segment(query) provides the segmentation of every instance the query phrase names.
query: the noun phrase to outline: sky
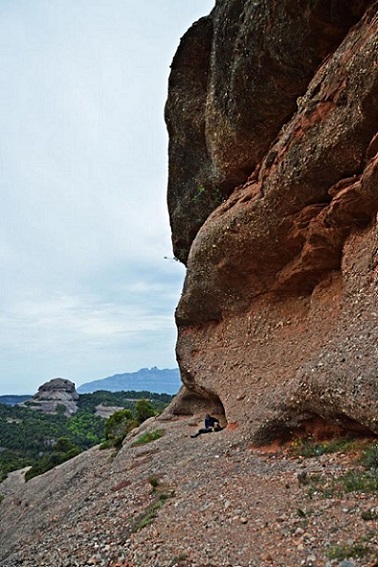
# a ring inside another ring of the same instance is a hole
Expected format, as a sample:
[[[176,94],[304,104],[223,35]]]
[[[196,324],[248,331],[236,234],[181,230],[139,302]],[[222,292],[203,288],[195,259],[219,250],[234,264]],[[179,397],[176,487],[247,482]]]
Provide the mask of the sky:
[[[215,0],[0,0],[0,394],[34,394],[41,384],[55,377],[71,379],[77,385],[118,373],[132,372],[145,367],[176,368],[174,311],[179,299],[185,273],[184,267],[173,259],[166,199],[167,173],[167,136],[163,116],[170,64],[181,37],[192,23],[212,10]]]

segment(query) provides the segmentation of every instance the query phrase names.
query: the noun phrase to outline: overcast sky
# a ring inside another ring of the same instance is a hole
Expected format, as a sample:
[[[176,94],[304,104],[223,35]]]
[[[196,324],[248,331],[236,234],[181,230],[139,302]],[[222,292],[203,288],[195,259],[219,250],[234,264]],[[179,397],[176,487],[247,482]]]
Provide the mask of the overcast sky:
[[[174,349],[176,337],[174,310],[180,295],[185,269],[172,258],[169,223],[166,208],[167,162],[167,138],[163,117],[170,63],[182,35],[194,21],[212,9],[215,0],[1,0],[0,5],[0,253],[1,267],[0,292],[0,394],[34,393],[42,383],[55,377],[65,377],[79,385],[88,381],[145,367],[175,368],[176,364]]]

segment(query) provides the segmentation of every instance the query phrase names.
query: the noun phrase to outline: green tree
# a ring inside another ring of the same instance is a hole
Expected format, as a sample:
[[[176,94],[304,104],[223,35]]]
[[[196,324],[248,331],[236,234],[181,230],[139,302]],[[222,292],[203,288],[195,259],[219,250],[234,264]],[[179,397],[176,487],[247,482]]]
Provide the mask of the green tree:
[[[147,420],[147,419],[156,415],[155,411],[151,403],[146,399],[141,399],[137,401],[135,408],[136,414],[136,418],[139,424],[140,424]]]
[[[89,411],[80,409],[79,411],[69,418],[67,428],[71,439],[78,445],[84,449],[87,449],[96,444],[100,443],[104,438],[105,419]]]
[[[80,453],[81,451],[80,447],[76,446],[68,437],[61,437],[56,442],[51,451],[35,462],[31,468],[25,473],[25,481],[27,481],[34,477],[39,475],[72,458]]]
[[[115,446],[120,446],[122,442],[125,437],[133,428],[137,427],[138,424],[134,417],[133,412],[130,410],[126,409],[117,411],[111,415],[108,419],[105,424],[105,438],[109,441]]]
[[[57,453],[65,453],[69,451],[75,446],[71,440],[67,437],[62,437],[58,438],[53,448],[53,451]]]

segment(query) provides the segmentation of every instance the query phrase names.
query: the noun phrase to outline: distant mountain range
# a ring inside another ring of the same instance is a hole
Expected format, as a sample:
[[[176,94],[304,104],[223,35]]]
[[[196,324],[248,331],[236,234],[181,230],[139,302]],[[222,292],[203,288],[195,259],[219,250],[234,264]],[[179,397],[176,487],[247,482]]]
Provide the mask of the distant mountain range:
[[[148,391],[154,393],[164,393],[172,395],[177,393],[181,385],[180,373],[178,368],[172,369],[159,369],[156,367],[146,368],[141,369],[136,372],[130,373],[117,374],[106,378],[93,381],[83,384],[76,389],[79,394],[92,393],[99,390],[103,390],[112,392],[132,390],[137,391]]]
[[[114,392],[133,390],[134,391],[147,391],[153,393],[175,395],[182,385],[178,368],[172,369],[159,369],[156,367],[149,368],[144,368],[132,373],[117,374],[112,376],[82,384],[76,390],[79,394],[92,393],[99,390]],[[15,405],[31,399],[32,395],[0,395],[0,403],[7,405]]]

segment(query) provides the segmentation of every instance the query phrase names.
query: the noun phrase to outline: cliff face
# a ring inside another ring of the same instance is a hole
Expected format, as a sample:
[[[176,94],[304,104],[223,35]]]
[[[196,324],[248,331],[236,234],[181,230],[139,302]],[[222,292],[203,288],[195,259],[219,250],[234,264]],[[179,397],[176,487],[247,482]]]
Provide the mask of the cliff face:
[[[79,396],[75,388],[75,384],[67,379],[59,378],[55,378],[39,386],[36,394],[29,400],[19,405],[25,405],[31,409],[38,410],[44,413],[53,414],[59,412],[59,408],[63,406],[65,407],[64,414],[68,417],[76,412],[78,408],[77,403]]]
[[[378,236],[377,221],[378,199],[378,2],[358,0],[279,0],[218,0],[212,13],[195,24],[182,39],[172,65],[166,114],[170,137],[168,198],[175,255],[187,264],[187,275],[177,313],[178,336],[177,355],[185,385],[172,410],[180,414],[200,405],[223,411],[229,424],[240,425],[253,440],[261,442],[322,420],[347,428],[378,432],[377,404]]]

